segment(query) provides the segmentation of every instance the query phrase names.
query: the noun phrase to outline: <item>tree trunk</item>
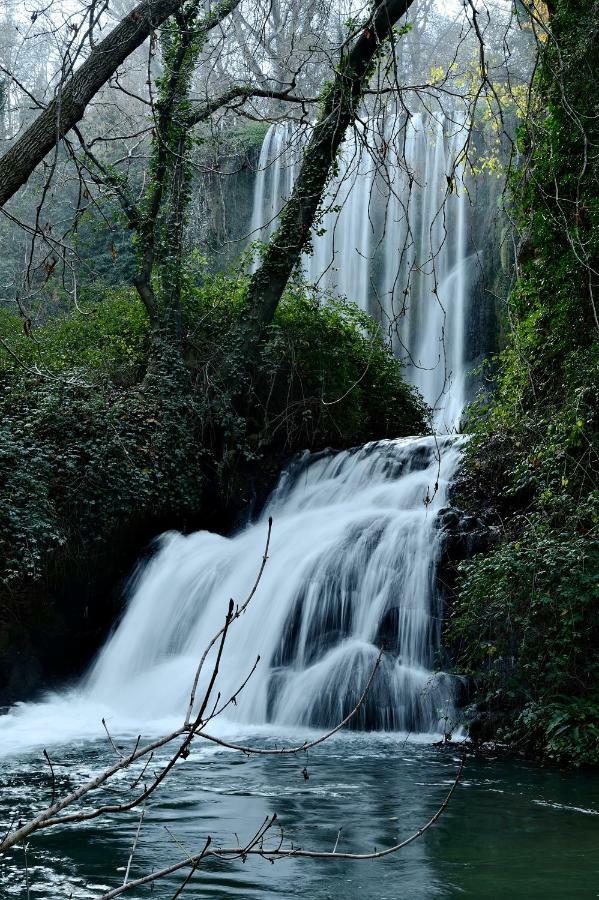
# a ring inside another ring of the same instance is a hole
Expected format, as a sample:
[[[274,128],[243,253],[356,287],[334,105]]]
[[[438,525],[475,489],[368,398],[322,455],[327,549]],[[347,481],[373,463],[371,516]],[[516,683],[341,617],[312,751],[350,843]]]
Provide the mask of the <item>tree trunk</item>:
[[[183,0],[144,0],[116,26],[104,40],[95,46],[87,59],[69,80],[60,87],[55,98],[0,160],[0,208],[6,203],[27,180],[36,167],[63,136],[80,121],[89,102],[134,50],[141,46],[151,33],[181,6]],[[241,0],[221,0],[199,25],[199,32],[208,32],[227,16]]]
[[[333,84],[325,90],[322,100],[322,112],[306,148],[300,172],[291,196],[282,213],[279,225],[268,246],[263,262],[253,276],[248,289],[249,343],[271,322],[288,280],[308,240],[314,220],[339,149],[348,127],[354,120],[377,55],[382,45],[391,35],[394,26],[410,7],[414,0],[380,0],[350,51],[342,56]]]

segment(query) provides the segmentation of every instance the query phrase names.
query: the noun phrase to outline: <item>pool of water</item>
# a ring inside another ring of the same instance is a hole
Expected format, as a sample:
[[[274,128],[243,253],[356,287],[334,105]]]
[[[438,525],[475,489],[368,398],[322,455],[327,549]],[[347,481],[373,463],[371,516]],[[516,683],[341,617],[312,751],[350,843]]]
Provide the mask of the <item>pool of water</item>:
[[[254,900],[303,897],[315,900],[438,900],[502,898],[513,900],[583,900],[599,897],[599,779],[594,775],[542,769],[525,762],[467,758],[460,785],[442,818],[418,840],[393,857],[371,862],[309,860],[210,862],[196,872],[183,896],[196,898]],[[207,836],[224,846],[251,837],[265,817],[276,811],[287,838],[302,847],[331,850],[338,838],[338,850],[365,851],[395,843],[425,823],[444,799],[459,766],[462,750],[404,741],[397,735],[343,734],[299,757],[249,757],[199,745],[187,760],[181,762],[147,808],[131,869],[133,879],[200,850]],[[138,812],[33,836],[27,845],[10,852],[0,863],[0,898],[96,898],[121,883],[138,823]],[[38,750],[5,757],[0,763],[0,829],[30,815],[50,801],[51,787],[47,765]],[[73,787],[115,760],[108,742],[95,740],[52,750],[59,793]],[[125,898],[172,897],[184,878],[181,872],[153,887],[130,892]],[[268,739],[263,732],[245,738],[261,745]],[[290,735],[272,735],[282,745]],[[124,777],[114,791],[127,790]]]

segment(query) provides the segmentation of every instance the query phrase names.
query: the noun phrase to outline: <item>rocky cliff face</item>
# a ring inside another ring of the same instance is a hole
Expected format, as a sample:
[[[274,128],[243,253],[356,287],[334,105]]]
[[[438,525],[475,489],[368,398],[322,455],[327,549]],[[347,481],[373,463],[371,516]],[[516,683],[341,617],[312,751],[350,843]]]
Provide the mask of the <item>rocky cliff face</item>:
[[[249,242],[257,237],[250,234],[256,172],[260,150],[259,136],[264,133],[259,131],[257,136],[251,133],[221,145],[211,152],[206,150],[198,157],[188,225],[188,238],[190,246],[206,258],[210,271],[223,271],[235,264]]]
[[[442,533],[442,551],[436,575],[437,588],[443,601],[444,614],[441,668],[449,670],[455,667],[458,651],[448,632],[455,597],[459,564],[477,554],[487,552],[498,543],[500,536],[500,523],[498,512],[490,502],[475,506],[465,502],[468,495],[468,476],[461,471],[453,483],[449,496],[450,503],[439,512],[438,527]],[[470,738],[476,740],[491,737],[495,729],[488,724],[490,711],[471,704],[475,691],[475,683],[471,677],[459,676],[461,688],[458,694],[458,703],[461,707],[463,718],[468,724]]]

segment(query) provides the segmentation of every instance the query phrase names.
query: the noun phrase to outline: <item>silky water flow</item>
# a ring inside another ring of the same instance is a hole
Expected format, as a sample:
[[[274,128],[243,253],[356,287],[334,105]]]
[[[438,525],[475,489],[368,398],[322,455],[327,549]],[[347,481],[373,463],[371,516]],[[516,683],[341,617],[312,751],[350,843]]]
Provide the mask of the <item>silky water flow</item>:
[[[284,471],[260,518],[230,539],[203,531],[192,535],[168,534],[162,538],[160,551],[143,569],[123,620],[101,653],[88,678],[85,691],[93,701],[145,719],[160,718],[174,711],[184,712],[198,659],[209,638],[222,626],[229,598],[241,605],[251,588],[264,551],[269,516],[273,522],[269,558],[255,596],[246,611],[233,625],[224,650],[217,687],[223,699],[232,696],[247,677],[258,655],[261,661],[229,714],[239,721],[255,724],[273,722],[283,725],[329,726],[342,720],[357,703],[383,645],[384,659],[353,725],[369,728],[429,733],[440,731],[453,715],[453,678],[435,671],[440,642],[442,610],[435,580],[441,537],[436,521],[459,457],[459,439],[430,437],[382,441],[339,453],[304,454]]]

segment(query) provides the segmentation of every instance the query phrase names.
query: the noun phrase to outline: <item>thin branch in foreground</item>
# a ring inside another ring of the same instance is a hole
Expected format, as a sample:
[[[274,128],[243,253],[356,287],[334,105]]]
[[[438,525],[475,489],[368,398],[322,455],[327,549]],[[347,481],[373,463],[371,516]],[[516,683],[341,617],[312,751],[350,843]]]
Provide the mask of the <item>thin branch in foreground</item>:
[[[272,517],[268,518],[268,528],[266,544],[261,565],[254,584],[247,598],[235,612],[231,621],[238,619],[245,611],[253,598],[260,583],[268,558],[272,529]],[[185,721],[185,726],[190,726],[190,722],[192,714],[199,679],[203,666],[210,651],[230,623],[226,623],[220,631],[215,635],[206,648],[201,658],[195,674],[190,695],[188,710]]]
[[[145,814],[146,807],[145,804],[142,808],[136,832],[128,860],[123,883],[124,887],[127,883],[133,858],[138,842]]]
[[[50,769],[51,775],[51,787],[52,789],[51,804],[53,804],[55,800],[56,794],[56,784],[54,768],[46,749],[44,749],[43,754],[47,762]]]
[[[255,582],[246,600],[238,608],[230,599],[224,625],[208,643],[196,672],[191,692],[192,708],[194,704],[200,672],[210,649],[219,644],[206,689],[200,702],[199,712],[191,723],[188,715],[182,727],[143,746],[138,737],[132,751],[126,754],[116,745],[103,721],[110,745],[119,756],[113,765],[65,797],[54,802],[36,817],[5,836],[0,849],[5,851],[21,842],[26,849],[28,837],[33,833],[57,826],[80,824],[108,814],[121,814],[143,805],[125,872],[123,884],[105,894],[101,900],[109,900],[136,888],[147,885],[180,871],[189,870],[172,899],[179,898],[204,859],[211,858],[229,862],[259,857],[273,863],[281,859],[294,858],[365,860],[383,857],[397,852],[423,834],[439,817],[447,805],[461,777],[464,759],[450,791],[442,804],[428,822],[403,841],[382,850],[357,853],[338,853],[339,832],[332,852],[299,847],[285,840],[283,829],[275,842],[265,842],[278,820],[276,812],[266,818],[247,843],[217,847],[210,836],[205,838],[202,851],[191,855],[183,846],[184,858],[163,869],[130,881],[129,877],[134,854],[141,835],[148,799],[164,781],[179,760],[188,758],[193,740],[200,739],[248,756],[278,756],[302,753],[326,741],[348,724],[362,706],[380,666],[384,651],[379,652],[367,682],[354,708],[337,724],[324,733],[291,747],[257,747],[232,743],[207,732],[204,728],[232,703],[256,670],[258,659],[229,701],[222,703],[219,691],[208,716],[204,718],[219,672],[223,651],[231,626],[237,622],[255,595],[267,562],[273,521],[269,518],[266,545]],[[143,768],[129,789],[133,789],[142,779],[157,750],[177,741],[177,746],[143,790],[130,800],[60,814],[108,783],[117,773],[129,770],[136,761],[143,761]]]
[[[291,847],[287,849],[280,848],[266,849],[251,847],[218,848],[208,849],[207,843],[201,854],[184,860],[131,882],[126,886],[119,887],[103,895],[99,900],[113,900],[128,890],[150,884],[189,866],[195,866],[195,870],[202,860],[210,857],[222,860],[230,860],[243,854],[243,858],[255,856],[273,862],[284,859],[301,858],[335,861],[344,860],[362,861],[380,859],[398,852],[419,838],[435,824],[447,807],[461,779],[465,762],[464,753],[454,780],[448,793],[442,803],[428,821],[405,839],[387,848],[366,853],[358,853],[330,851],[320,851]],[[275,821],[273,816],[271,823]]]

